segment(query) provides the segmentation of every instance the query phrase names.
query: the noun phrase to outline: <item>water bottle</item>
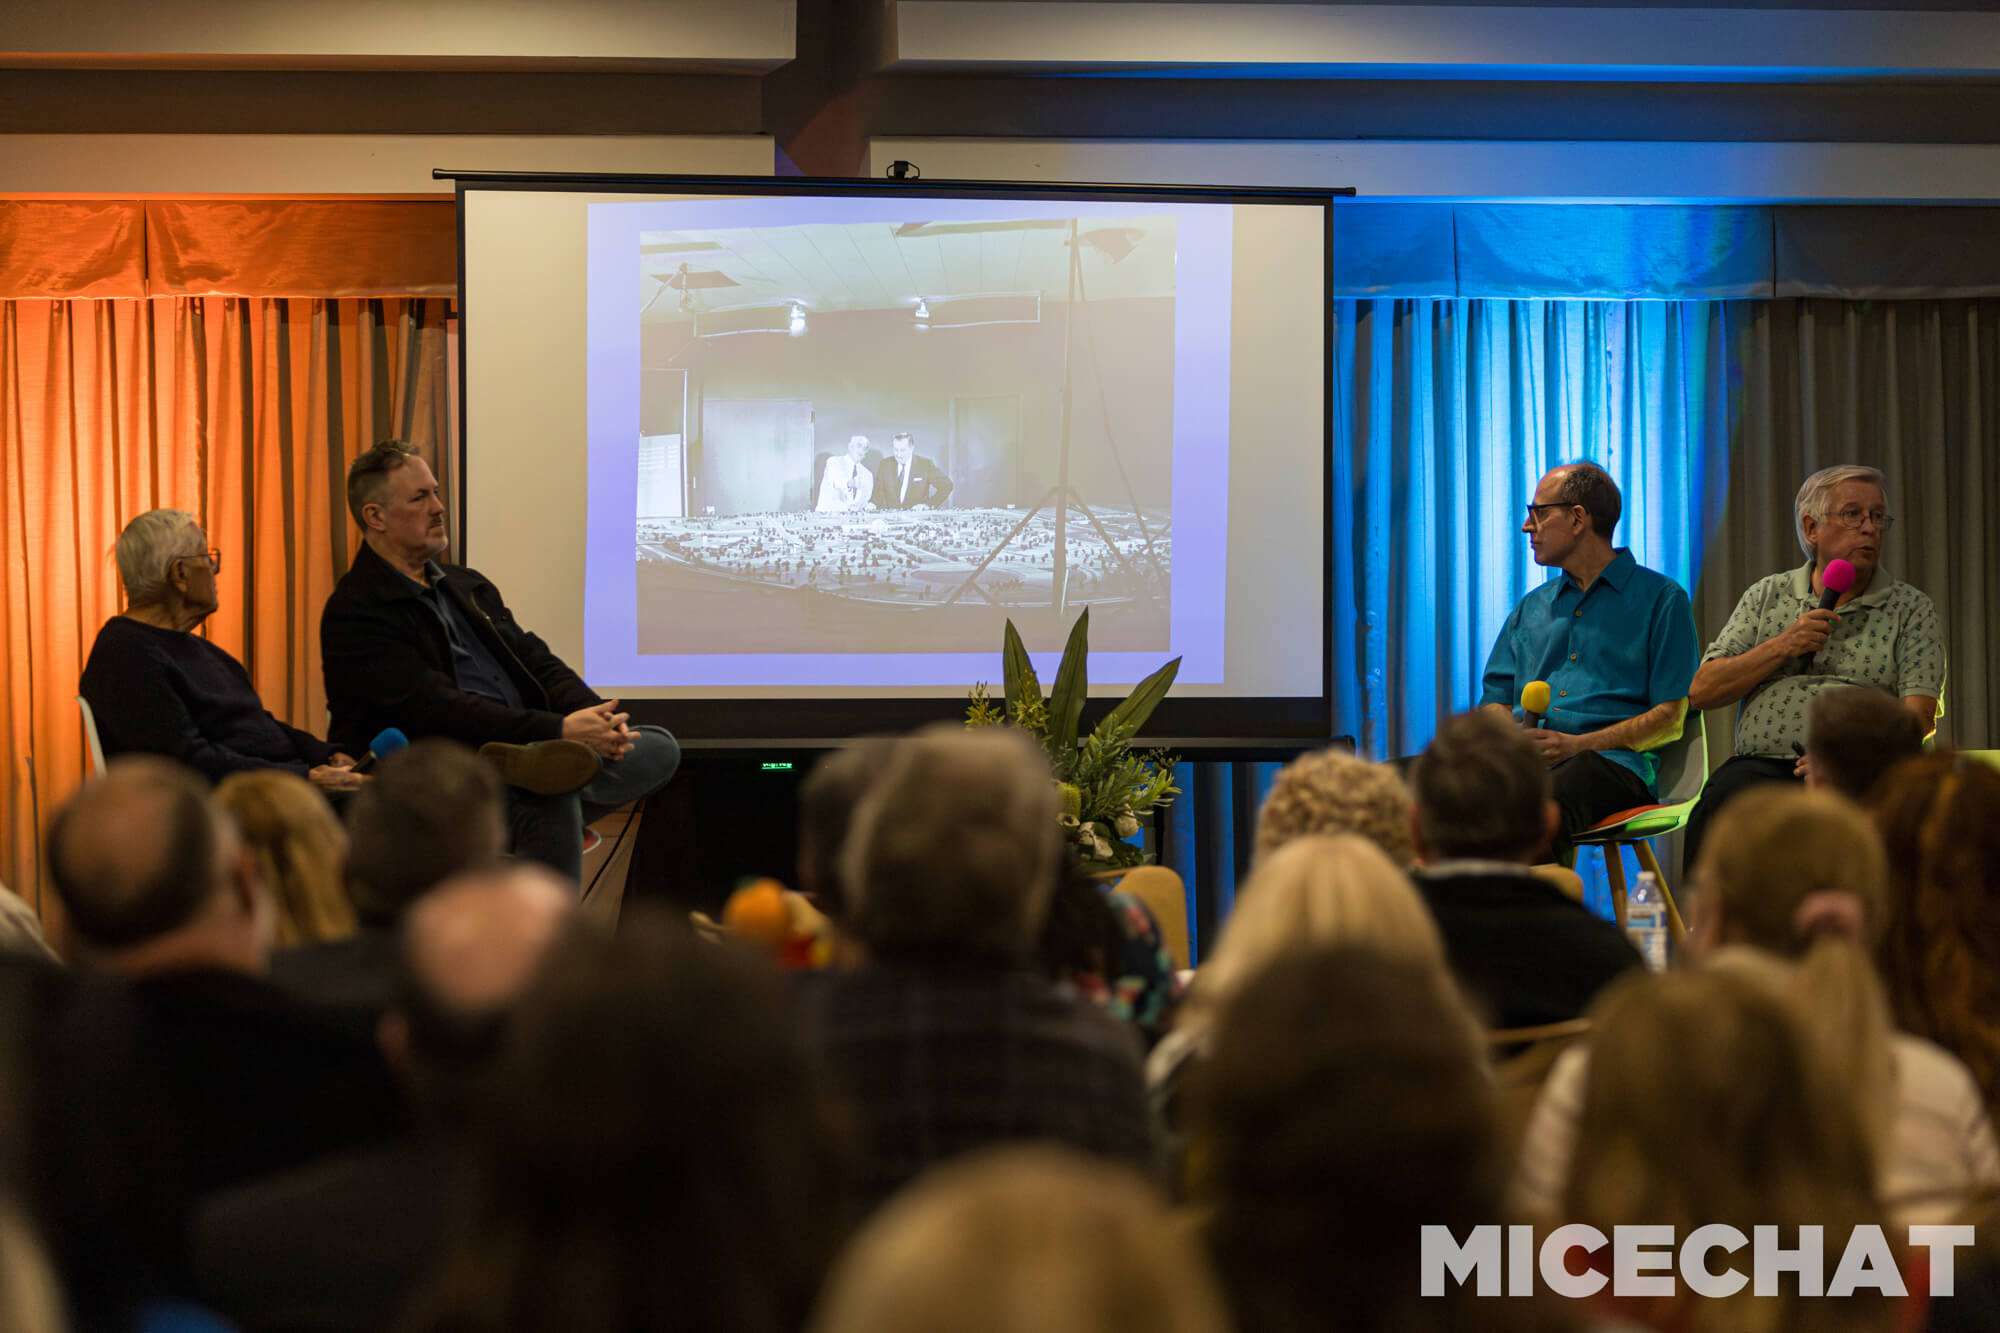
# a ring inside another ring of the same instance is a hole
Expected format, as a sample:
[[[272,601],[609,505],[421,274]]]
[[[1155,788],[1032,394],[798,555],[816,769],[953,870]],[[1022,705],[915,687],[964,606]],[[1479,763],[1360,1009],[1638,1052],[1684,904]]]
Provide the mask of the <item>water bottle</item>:
[[[1664,897],[1657,878],[1650,870],[1639,873],[1635,886],[1628,895],[1625,932],[1651,971],[1658,973],[1666,970],[1668,961],[1668,937]]]

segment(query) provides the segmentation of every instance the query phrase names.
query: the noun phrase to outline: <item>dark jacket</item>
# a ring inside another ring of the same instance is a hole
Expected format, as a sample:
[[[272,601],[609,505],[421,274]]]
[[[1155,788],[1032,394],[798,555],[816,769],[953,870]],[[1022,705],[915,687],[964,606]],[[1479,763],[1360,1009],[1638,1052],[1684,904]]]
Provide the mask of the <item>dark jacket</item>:
[[[878,464],[872,500],[878,509],[913,507],[918,504],[941,505],[953,490],[953,482],[927,457],[912,455],[907,503],[898,497],[901,490],[897,459],[891,455]]]
[[[791,994],[802,1039],[824,1064],[852,1114],[862,1157],[864,1194],[871,1208],[937,1163],[972,1151],[1007,1143],[1046,1140],[1150,1170],[1154,1157],[1136,1032],[1032,973],[970,963],[922,966],[879,964],[851,971],[801,975]]]
[[[1603,986],[1644,963],[1622,932],[1522,866],[1460,861],[1420,868],[1412,878],[1439,926],[1453,970],[1477,1001],[1485,1005],[1490,1026],[1519,1029],[1581,1018]]]
[[[280,768],[302,776],[331,757],[334,747],[277,719],[265,709],[240,661],[197,634],[147,625],[123,616],[114,616],[100,629],[79,682],[79,693],[91,703],[106,758],[133,752],[163,755],[197,770],[213,782],[239,771]]]
[[[320,628],[331,735],[358,755],[382,728],[397,727],[412,739],[437,734],[474,746],[492,741],[523,743],[559,738],[565,715],[603,701],[539,639],[517,623],[495,587],[474,569],[444,564],[444,593],[455,601],[483,643],[503,666],[527,705],[519,709],[458,688],[445,626],[409,580],[364,544],[324,608]]]

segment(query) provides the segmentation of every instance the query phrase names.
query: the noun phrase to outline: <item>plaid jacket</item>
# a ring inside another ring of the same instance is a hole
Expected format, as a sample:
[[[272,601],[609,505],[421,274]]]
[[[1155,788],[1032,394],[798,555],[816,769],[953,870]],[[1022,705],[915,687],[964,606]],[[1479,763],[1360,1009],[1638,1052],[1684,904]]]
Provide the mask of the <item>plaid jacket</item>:
[[[817,1051],[854,1116],[862,1154],[862,1183],[868,1203],[879,1203],[932,1165],[982,1147],[1025,1141],[1051,1141],[1151,1169],[1154,1159],[1136,1034],[1032,973],[958,963],[950,967],[881,967],[803,976],[797,997],[805,1040]]]

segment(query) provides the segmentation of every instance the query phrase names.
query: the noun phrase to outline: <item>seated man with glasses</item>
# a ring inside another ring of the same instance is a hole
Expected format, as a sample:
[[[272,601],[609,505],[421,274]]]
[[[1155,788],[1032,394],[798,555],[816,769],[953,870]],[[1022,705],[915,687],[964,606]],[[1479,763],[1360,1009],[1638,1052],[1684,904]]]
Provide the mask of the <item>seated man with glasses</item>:
[[[1618,487],[1603,469],[1587,461],[1554,468],[1541,479],[1522,525],[1537,564],[1560,571],[1515,606],[1492,650],[1484,673],[1480,706],[1513,716],[1526,684],[1543,680],[1551,692],[1547,715],[1528,719],[1530,738],[1549,770],[1557,820],[1551,832],[1553,858],[1567,862],[1573,836],[1610,815],[1653,801],[1657,763],[1649,751],[1679,736],[1699,647],[1687,594],[1674,580],[1638,565],[1629,548],[1614,548],[1611,539],[1623,510]]]
[[[352,758],[310,734],[284,724],[266,710],[241,662],[193,631],[218,609],[221,556],[192,516],[181,510],[156,509],[135,517],[116,539],[115,559],[127,596],[127,609],[101,627],[79,681],[79,693],[90,703],[107,758],[126,753],[153,753],[186,764],[213,783],[237,771],[279,768],[304,776],[325,793],[352,791],[366,781]]]
[[[1855,686],[1873,686],[1896,696],[1913,712],[1926,736],[1934,729],[1942,693],[1946,662],[1939,617],[1930,597],[1880,568],[1881,546],[1895,520],[1887,508],[1883,473],[1871,467],[1841,464],[1807,477],[1795,500],[1795,530],[1809,563],[1762,578],[1744,593],[1723,630],[1706,651],[1691,690],[1691,705],[1701,710],[1741,702],[1733,756],[1713,773],[1684,832],[1683,866],[1693,866],[1707,825],[1732,796],[1749,786],[1776,781],[1799,781],[1811,702],[1826,691]],[[1820,609],[1824,570],[1836,558],[1853,566],[1854,582],[1829,611]]]

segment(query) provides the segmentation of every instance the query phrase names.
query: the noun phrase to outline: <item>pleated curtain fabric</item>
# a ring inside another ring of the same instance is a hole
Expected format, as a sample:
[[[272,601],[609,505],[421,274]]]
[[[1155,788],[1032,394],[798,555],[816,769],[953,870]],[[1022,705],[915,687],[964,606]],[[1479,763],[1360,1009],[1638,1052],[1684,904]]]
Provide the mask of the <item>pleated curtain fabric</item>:
[[[1989,603],[1999,572],[2000,302],[1988,299],[1849,301],[1827,299],[1642,301],[1380,299],[1336,302],[1333,623],[1337,728],[1357,735],[1361,753],[1386,758],[1420,751],[1443,716],[1476,703],[1483,660],[1512,605],[1549,574],[1533,565],[1519,523],[1538,476],[1556,463],[1587,457],[1608,468],[1625,495],[1617,543],[1689,588],[1703,645],[1721,629],[1742,590],[1762,575],[1802,563],[1791,512],[1804,476],[1838,462],[1881,467],[1898,523],[1885,543],[1884,567],[1932,595],[1946,623],[1949,673],[1941,738],[1972,748],[1993,748],[2000,697]]]
[[[293,725],[323,734],[325,710],[317,640],[318,612],[353,553],[354,530],[344,504],[344,471],[353,458],[381,437],[403,437],[431,457],[448,437],[447,300],[212,297],[123,300],[0,300],[0,547],[5,553],[0,595],[0,748],[6,762],[0,876],[54,923],[58,915],[38,849],[52,811],[86,774],[75,684],[100,625],[124,606],[111,548],[125,521],[153,507],[193,512],[222,553],[221,606],[200,632],[243,661],[268,708]]]

